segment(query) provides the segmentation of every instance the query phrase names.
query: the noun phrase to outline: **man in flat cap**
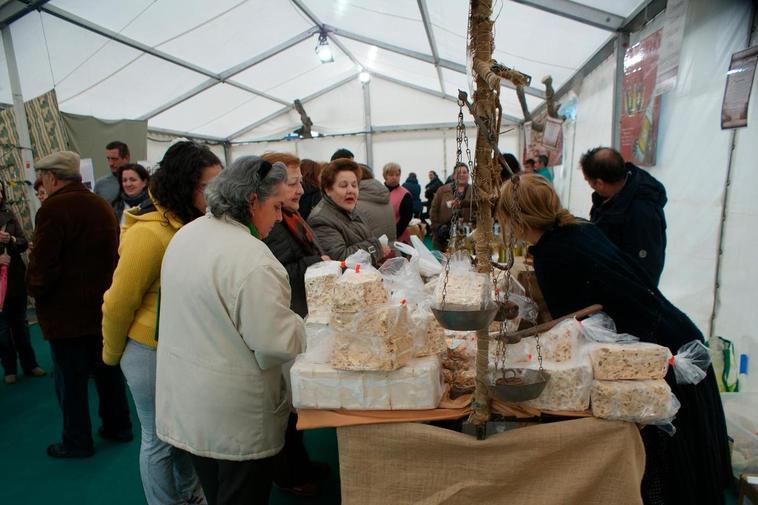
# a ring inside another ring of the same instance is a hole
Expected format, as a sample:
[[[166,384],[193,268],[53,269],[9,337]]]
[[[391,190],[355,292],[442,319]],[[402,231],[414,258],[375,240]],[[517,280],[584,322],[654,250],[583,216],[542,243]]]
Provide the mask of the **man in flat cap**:
[[[28,293],[35,298],[38,319],[45,339],[49,341],[55,368],[54,373],[56,392],[63,415],[63,442],[51,444],[47,449],[48,456],[59,458],[86,457],[94,454],[88,399],[88,378],[93,374],[99,397],[99,414],[103,423],[98,432],[102,437],[125,442],[133,439],[123,375],[118,367],[105,366],[101,360],[102,346],[101,324],[103,295],[109,286],[117,261],[119,227],[112,209],[103,199],[88,190],[81,182],[78,153],[61,150],[38,161],[34,167],[48,195],[45,205],[38,211],[33,250],[30,257],[27,279]]]

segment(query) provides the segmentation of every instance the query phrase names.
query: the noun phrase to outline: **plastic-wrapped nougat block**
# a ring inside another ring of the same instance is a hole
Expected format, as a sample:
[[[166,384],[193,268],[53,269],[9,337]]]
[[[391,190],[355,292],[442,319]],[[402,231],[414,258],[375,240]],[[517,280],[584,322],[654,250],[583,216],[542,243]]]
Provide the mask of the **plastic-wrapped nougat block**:
[[[448,310],[480,310],[489,300],[491,284],[487,275],[474,272],[456,272],[450,271],[447,275],[447,280],[444,272],[440,275],[435,288],[435,304],[442,309],[444,293],[444,308]]]
[[[591,403],[593,416],[600,418],[629,421],[645,424],[665,424],[670,422],[678,410],[680,405],[666,382],[661,379],[656,380],[632,380],[610,381],[594,380],[591,392]]]
[[[353,270],[346,271],[334,286],[332,305],[333,311],[344,312],[358,312],[368,307],[386,303],[388,299],[388,294],[384,287],[383,279],[380,273],[372,268],[365,268],[357,272]]]
[[[525,402],[527,406],[543,410],[558,411],[584,411],[590,408],[590,393],[593,383],[592,368],[588,361],[577,363],[563,363],[547,364],[543,367],[550,377],[543,391],[538,398]]]
[[[335,339],[331,361],[332,367],[344,370],[367,370],[384,371],[395,370],[405,365],[414,355],[414,345],[408,322],[407,305],[386,304],[369,308],[352,316],[352,323],[345,322],[335,327]]]
[[[416,357],[420,357],[439,354],[447,350],[447,342],[444,328],[441,327],[432,313],[427,310],[416,310],[411,312],[411,318],[414,325],[414,333],[416,352]]]
[[[326,261],[313,264],[308,267],[304,275],[304,281],[310,321],[315,323],[322,324],[327,323],[334,293],[334,288],[342,273],[339,262],[333,261]]]
[[[390,372],[367,372],[338,370],[324,364],[311,363],[299,357],[291,369],[293,407],[307,409],[395,410],[433,409],[437,407],[442,396],[443,390],[440,362],[436,355],[412,360],[403,368]]]
[[[667,371],[670,352],[668,348],[650,343],[632,343],[630,344],[595,344],[590,352],[595,378],[599,380],[624,380],[647,379],[661,379],[665,377]]]

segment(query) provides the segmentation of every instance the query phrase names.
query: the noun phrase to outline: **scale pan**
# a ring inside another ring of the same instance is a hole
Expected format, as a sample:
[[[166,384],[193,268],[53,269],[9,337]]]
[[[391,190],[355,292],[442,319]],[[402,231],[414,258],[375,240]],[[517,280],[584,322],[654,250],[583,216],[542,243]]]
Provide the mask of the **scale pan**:
[[[498,310],[498,306],[494,303],[481,310],[454,310],[448,305],[444,310],[435,307],[431,307],[432,312],[439,323],[445,329],[457,331],[473,331],[487,328],[493,320]]]
[[[507,369],[514,374],[509,377],[502,377],[497,379],[491,387],[492,392],[501,400],[512,402],[521,402],[537,398],[543,391],[549,378],[549,374],[543,370],[522,369]]]

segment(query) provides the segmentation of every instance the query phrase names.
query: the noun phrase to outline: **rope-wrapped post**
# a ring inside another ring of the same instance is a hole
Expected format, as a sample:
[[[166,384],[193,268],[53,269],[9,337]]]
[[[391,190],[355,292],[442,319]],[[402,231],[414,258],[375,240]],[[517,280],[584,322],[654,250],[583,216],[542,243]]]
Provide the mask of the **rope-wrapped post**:
[[[492,149],[484,128],[477,128],[477,136],[475,160],[476,164],[474,186],[481,190],[479,197],[487,198],[478,202],[475,238],[475,248],[477,259],[477,271],[481,273],[489,273],[491,269],[490,262],[492,253],[491,242],[493,222],[489,197],[492,193]],[[474,62],[491,62],[494,44],[492,14],[492,0],[471,0],[470,9],[470,45]],[[473,424],[484,427],[490,416],[490,400],[488,359],[489,355],[489,337],[488,328],[477,330],[476,386],[473,403],[473,411],[469,420]],[[493,88],[486,79],[489,72],[489,63],[480,72],[476,71],[476,91],[474,95],[474,109],[492,132],[496,124],[494,117],[496,106]],[[492,75],[498,87],[499,77]]]

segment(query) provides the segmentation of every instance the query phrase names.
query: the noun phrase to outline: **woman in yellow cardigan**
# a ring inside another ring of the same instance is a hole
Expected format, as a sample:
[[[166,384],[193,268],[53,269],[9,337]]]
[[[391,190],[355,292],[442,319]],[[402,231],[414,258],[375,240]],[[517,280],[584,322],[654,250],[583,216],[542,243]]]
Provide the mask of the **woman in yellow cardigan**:
[[[203,193],[206,186],[222,169],[220,160],[206,147],[187,141],[172,145],[165,154],[150,182],[150,199],[146,200],[138,207],[125,212],[119,251],[120,257],[111,286],[104,296],[103,313],[103,361],[108,365],[121,366],[133,398],[141,425],[140,472],[147,503],[153,505],[196,503],[199,498],[193,495],[198,482],[189,458],[158,438],[155,429],[155,395],[157,328],[161,264],[168,244],[179,228],[205,213],[206,205]]]

